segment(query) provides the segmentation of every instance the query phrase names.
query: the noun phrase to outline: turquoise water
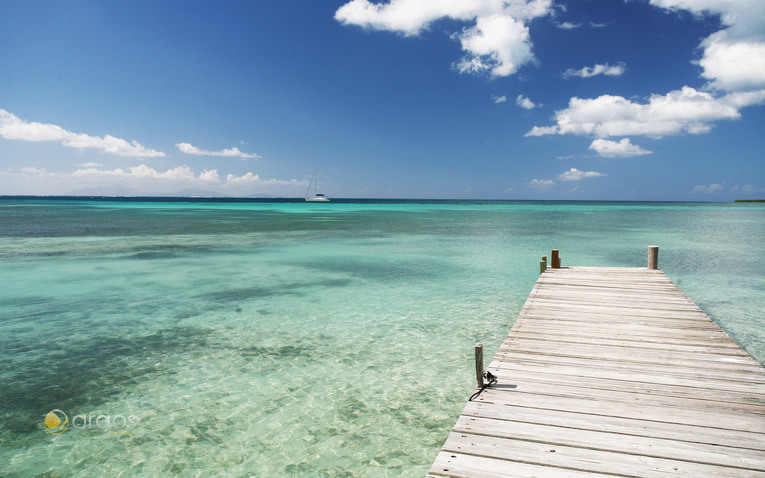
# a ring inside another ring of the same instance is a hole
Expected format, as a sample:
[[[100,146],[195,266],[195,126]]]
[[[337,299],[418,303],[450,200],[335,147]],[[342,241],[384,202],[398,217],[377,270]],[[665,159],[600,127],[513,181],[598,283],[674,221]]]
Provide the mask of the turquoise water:
[[[0,199],[0,418],[0,463],[6,474],[26,476],[101,476],[108,474],[159,476],[424,476],[473,388],[473,345],[482,341],[491,357],[511,326],[538,274],[539,256],[559,247],[564,265],[645,266],[648,244],[660,245],[660,266],[685,292],[759,361],[765,361],[765,206],[754,204],[477,202],[335,202],[327,204],[276,202],[153,202]],[[71,423],[66,431],[56,436],[45,431],[43,420],[52,409],[64,410]],[[113,427],[85,425],[83,415],[113,419]],[[136,418],[132,427],[118,416]]]

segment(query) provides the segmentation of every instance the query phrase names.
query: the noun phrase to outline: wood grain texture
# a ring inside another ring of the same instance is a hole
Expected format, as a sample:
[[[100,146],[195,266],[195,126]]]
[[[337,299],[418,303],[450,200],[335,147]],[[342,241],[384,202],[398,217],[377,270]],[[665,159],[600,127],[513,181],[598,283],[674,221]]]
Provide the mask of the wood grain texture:
[[[703,476],[726,477],[765,476],[765,370],[740,347],[659,270],[644,268],[568,268],[548,269],[539,277],[512,329],[487,369],[499,378],[496,386],[486,389],[475,401],[467,403],[427,476]]]

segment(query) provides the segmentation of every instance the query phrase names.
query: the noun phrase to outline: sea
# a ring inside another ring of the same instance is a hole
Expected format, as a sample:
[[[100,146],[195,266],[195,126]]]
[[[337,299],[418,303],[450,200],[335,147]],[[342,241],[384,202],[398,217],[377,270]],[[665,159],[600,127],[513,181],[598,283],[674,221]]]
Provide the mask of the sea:
[[[4,198],[0,201],[0,473],[5,476],[76,477],[127,476],[314,476],[347,477],[424,476],[474,388],[473,345],[483,343],[488,362],[507,334],[537,278],[541,256],[559,248],[563,265],[646,267],[648,245],[659,245],[659,266],[692,299],[759,362],[765,359],[765,203],[724,203],[334,200],[328,203],[281,200],[225,200],[174,198]]]

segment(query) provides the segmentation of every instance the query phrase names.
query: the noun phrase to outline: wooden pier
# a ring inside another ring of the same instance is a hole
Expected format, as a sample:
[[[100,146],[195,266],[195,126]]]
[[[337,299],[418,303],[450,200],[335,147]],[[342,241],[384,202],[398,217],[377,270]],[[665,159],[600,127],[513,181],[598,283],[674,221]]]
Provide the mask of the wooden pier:
[[[510,477],[624,476],[765,477],[765,371],[659,270],[652,269],[648,268],[544,268],[512,329],[487,369],[499,380],[466,405],[427,476]]]

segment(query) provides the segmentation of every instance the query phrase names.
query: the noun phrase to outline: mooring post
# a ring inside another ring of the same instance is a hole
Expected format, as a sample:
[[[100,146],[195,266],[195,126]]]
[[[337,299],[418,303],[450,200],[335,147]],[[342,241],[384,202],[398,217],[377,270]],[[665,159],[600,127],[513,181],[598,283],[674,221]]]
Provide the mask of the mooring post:
[[[543,255],[539,264],[540,266],[540,274],[544,273],[546,271],[547,267],[547,256],[545,256]]]
[[[649,246],[648,255],[648,269],[658,269],[658,252],[659,246]]]
[[[560,268],[559,250],[554,248],[551,252],[551,268]]]
[[[482,388],[484,384],[483,371],[483,347],[482,343],[477,343],[475,346],[475,358],[476,378],[477,386]]]

